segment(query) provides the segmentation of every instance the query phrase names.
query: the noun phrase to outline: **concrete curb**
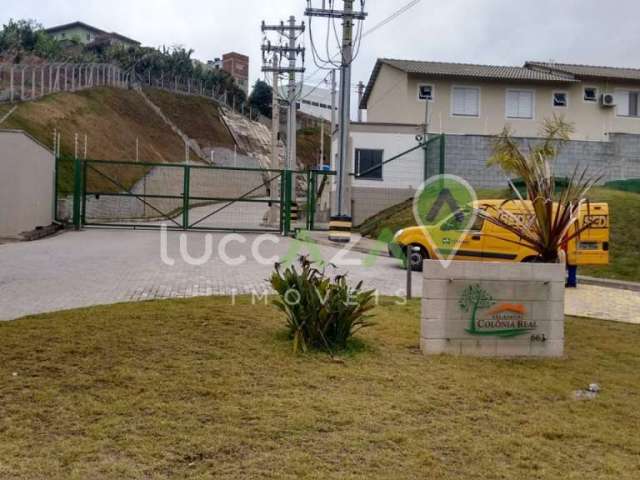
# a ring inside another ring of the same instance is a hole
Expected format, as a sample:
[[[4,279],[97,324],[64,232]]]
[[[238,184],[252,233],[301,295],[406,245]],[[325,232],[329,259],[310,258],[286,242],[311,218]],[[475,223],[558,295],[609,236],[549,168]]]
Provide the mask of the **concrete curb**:
[[[640,283],[600,278],[588,277],[582,276],[578,276],[578,281],[583,284],[588,285],[598,286],[622,290],[626,290],[631,291],[640,292]]]

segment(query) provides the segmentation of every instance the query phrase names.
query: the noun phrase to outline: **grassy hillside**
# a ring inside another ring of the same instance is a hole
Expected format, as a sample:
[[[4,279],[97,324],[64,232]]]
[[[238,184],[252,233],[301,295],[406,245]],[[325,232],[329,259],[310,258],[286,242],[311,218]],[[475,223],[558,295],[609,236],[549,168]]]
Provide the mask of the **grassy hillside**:
[[[146,103],[142,97],[133,91],[104,88],[72,93],[61,93],[49,96],[39,101],[18,104],[18,108],[1,127],[25,130],[46,146],[53,148],[53,132],[55,128],[61,135],[61,156],[73,157],[75,148],[75,134],[79,134],[79,156],[83,155],[85,134],[87,138],[87,157],[92,159],[136,161],[136,138],[139,143],[139,160],[143,162],[165,163],[179,161],[184,158],[184,143]],[[148,171],[145,167],[101,167],[108,175],[113,177],[122,185],[129,188]],[[60,168],[59,187],[62,194],[72,192],[73,179],[71,162],[62,162]],[[94,174],[91,187],[103,191],[118,191],[118,187],[104,178]]]
[[[230,133],[220,118],[218,107],[216,103],[206,98],[183,95],[177,95],[158,89],[149,89],[144,92],[163,112],[173,122],[188,136],[197,141],[201,148],[225,147],[233,149],[235,143]]]
[[[640,237],[640,194],[613,190],[606,188],[596,188],[591,191],[590,200],[598,202],[606,202],[610,205],[611,225],[611,262],[609,266],[603,267],[585,267],[580,269],[580,274],[631,281],[640,281],[640,249],[637,242]],[[402,228],[416,224],[413,214],[411,199],[401,204],[386,210],[367,220],[360,228],[361,233],[367,237],[376,238],[386,228],[396,231]],[[497,198],[503,198],[507,194],[507,190],[479,190],[478,195],[482,199]]]
[[[139,139],[139,156],[141,161],[154,162],[167,162],[184,158],[184,145],[180,138],[169,129],[164,122],[144,101],[136,92],[125,90],[104,88],[73,93],[61,93],[49,96],[39,101],[19,104],[17,109],[3,125],[4,128],[12,128],[23,129],[46,145],[51,147],[53,142],[53,130],[57,129],[61,134],[61,154],[71,156],[74,152],[74,134],[79,134],[83,147],[85,133],[88,138],[87,156],[92,159],[115,160],[136,160],[136,139]]]

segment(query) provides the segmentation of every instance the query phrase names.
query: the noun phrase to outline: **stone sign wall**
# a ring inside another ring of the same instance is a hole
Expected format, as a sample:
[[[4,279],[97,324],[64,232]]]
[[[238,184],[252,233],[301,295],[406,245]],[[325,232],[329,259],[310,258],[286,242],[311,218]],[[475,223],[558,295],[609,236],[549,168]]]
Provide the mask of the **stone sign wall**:
[[[425,261],[424,266],[424,284],[421,331],[421,349],[426,354],[447,354],[477,356],[531,357],[558,357],[563,355],[564,345],[564,293],[565,265],[492,263],[480,262],[452,262],[448,268],[438,261]]]

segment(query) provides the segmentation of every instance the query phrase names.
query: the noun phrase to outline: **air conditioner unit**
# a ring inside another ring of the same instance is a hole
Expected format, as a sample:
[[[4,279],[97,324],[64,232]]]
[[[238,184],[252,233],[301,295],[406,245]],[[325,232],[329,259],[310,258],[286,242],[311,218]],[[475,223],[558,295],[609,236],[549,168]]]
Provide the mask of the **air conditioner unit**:
[[[614,107],[616,106],[616,102],[615,95],[611,93],[603,93],[601,97],[601,105],[604,107]]]

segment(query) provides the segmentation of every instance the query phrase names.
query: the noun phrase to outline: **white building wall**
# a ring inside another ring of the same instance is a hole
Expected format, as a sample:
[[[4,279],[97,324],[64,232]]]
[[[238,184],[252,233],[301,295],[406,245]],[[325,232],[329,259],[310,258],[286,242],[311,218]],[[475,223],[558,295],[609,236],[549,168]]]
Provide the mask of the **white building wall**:
[[[15,237],[23,232],[32,230],[39,226],[49,226],[53,221],[54,179],[55,161],[52,153],[23,132],[14,130],[0,130],[0,237]]]
[[[417,189],[424,182],[424,152],[421,148],[382,166],[382,180],[366,180],[354,178],[353,187],[383,188]],[[351,172],[355,174],[356,162],[356,150],[361,149],[383,150],[383,162],[388,160],[412,148],[417,146],[416,134],[402,133],[354,132],[350,135],[352,139],[351,158],[353,159]]]

